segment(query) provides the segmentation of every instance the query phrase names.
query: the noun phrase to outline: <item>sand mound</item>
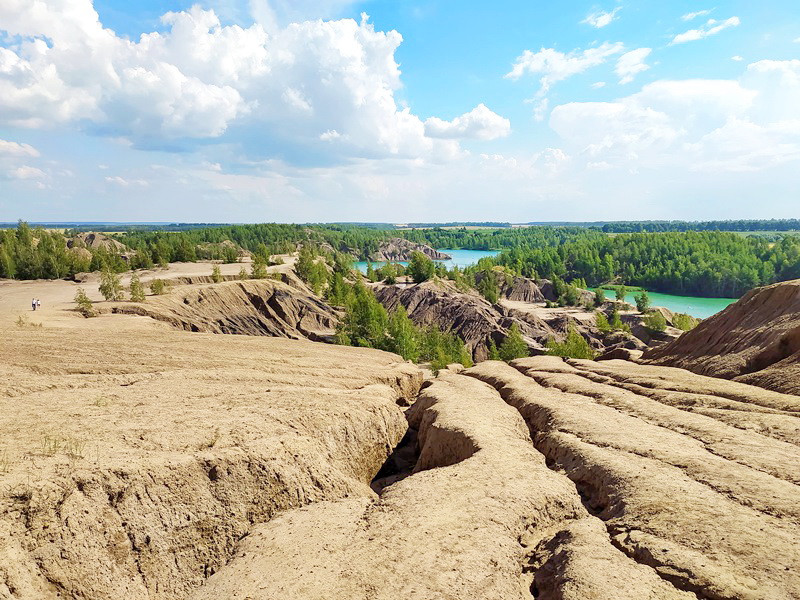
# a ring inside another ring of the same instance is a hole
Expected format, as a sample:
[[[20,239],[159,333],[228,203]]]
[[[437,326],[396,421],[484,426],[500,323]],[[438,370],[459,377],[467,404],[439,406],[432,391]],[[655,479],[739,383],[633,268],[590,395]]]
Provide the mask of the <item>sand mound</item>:
[[[167,295],[149,297],[144,304],[120,303],[114,306],[113,311],[117,313],[147,316],[187,331],[280,337],[319,340],[328,339],[334,332],[339,317],[333,309],[311,293],[293,288],[279,281],[268,279],[264,280],[227,281],[217,284],[195,285],[177,288]]]
[[[645,353],[644,359],[654,364],[682,367],[698,373],[742,381],[778,391],[800,394],[800,279],[753,290],[720,313],[701,322],[699,326],[673,342]]]

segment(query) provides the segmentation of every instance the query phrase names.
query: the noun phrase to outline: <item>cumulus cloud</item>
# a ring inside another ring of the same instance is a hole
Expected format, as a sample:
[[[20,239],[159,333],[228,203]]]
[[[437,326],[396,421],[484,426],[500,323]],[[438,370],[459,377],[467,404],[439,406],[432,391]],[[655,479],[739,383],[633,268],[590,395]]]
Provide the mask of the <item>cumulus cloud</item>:
[[[588,163],[599,163],[632,169],[664,167],[670,169],[744,172],[764,169],[800,159],[800,60],[784,61],[761,61],[751,64],[738,80],[694,80],[658,81],[647,85],[639,92],[613,102],[577,102],[558,106],[551,112],[550,125],[563,140],[566,152],[585,156]]]
[[[653,51],[649,48],[640,48],[635,50],[628,52],[620,56],[616,64],[615,72],[619,78],[619,84],[626,84],[632,82],[636,75],[649,69],[651,67],[644,62],[649,55]]]
[[[602,88],[606,86],[606,82],[600,81],[594,83],[589,86],[593,89],[598,89]]]
[[[716,34],[726,29],[740,25],[741,21],[738,17],[734,16],[720,22],[713,19],[709,19],[706,24],[697,29],[693,29],[677,35],[671,40],[670,45],[674,45],[702,39]]]
[[[40,154],[35,148],[27,144],[4,140],[0,139],[0,156],[21,157],[38,157]]]
[[[546,92],[555,83],[563,80],[606,62],[609,58],[624,51],[624,45],[620,43],[610,43],[606,42],[595,48],[591,48],[581,51],[574,51],[567,54],[551,48],[543,48],[537,53],[526,50],[515,61],[510,72],[504,76],[515,81],[526,74],[541,74],[540,82],[542,90]]]
[[[735,55],[731,57],[731,61],[732,60],[736,62],[741,62],[744,60],[742,56],[736,55]]]
[[[0,4],[0,24],[17,41],[0,50],[0,125],[11,127],[39,127],[69,125],[130,142],[141,148],[178,148],[191,146],[193,140],[210,139],[247,145],[250,152],[269,152],[269,148],[283,147],[288,159],[309,160],[330,148],[328,131],[338,133],[336,157],[451,157],[459,154],[457,141],[429,138],[422,120],[396,104],[395,93],[401,86],[399,67],[393,55],[403,38],[396,31],[378,32],[367,20],[307,21],[280,27],[255,23],[248,27],[222,25],[216,12],[195,6],[186,11],[166,13],[162,18],[163,31],[143,34],[138,41],[130,41],[103,27],[90,0],[64,0],[49,3],[9,0]],[[252,9],[291,17],[298,12],[287,2],[252,2]],[[316,13],[334,12],[346,1],[318,0],[313,8]]]
[[[426,135],[433,138],[456,139],[470,139],[491,140],[508,136],[511,131],[510,121],[496,114],[482,103],[473,110],[458,117],[451,121],[445,121],[435,117],[430,118],[425,121],[425,131]]]
[[[598,11],[587,16],[581,23],[584,23],[596,28],[601,28],[605,27],[615,20],[616,15],[622,7],[618,7],[609,12],[603,11]]]
[[[682,15],[681,20],[686,21],[694,20],[695,18],[708,15],[713,11],[709,10],[699,10],[701,11],[692,12]]]

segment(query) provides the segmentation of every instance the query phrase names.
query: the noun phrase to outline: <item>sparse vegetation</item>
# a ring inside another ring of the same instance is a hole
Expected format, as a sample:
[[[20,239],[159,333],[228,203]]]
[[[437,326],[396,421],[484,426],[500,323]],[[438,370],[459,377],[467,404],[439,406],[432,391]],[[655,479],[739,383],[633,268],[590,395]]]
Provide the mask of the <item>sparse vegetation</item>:
[[[430,279],[435,275],[435,266],[433,261],[427,256],[421,252],[416,251],[412,253],[406,272],[412,277],[412,280],[416,283],[421,283]]]
[[[650,308],[651,304],[650,298],[646,290],[642,290],[640,293],[635,296],[635,300],[637,309],[641,314],[647,314]]]
[[[267,267],[266,263],[262,257],[258,256],[254,256],[251,266],[250,279],[265,279],[267,276]]]
[[[597,311],[595,318],[595,323],[598,330],[604,333],[609,332],[612,330],[611,326],[606,315],[601,311]]]
[[[99,289],[100,292],[107,301],[121,301],[123,298],[123,290],[120,275],[108,267],[105,267],[101,273]]]
[[[93,304],[86,294],[83,288],[78,288],[74,297],[74,300],[77,305],[78,312],[86,318],[97,317],[97,312],[94,308]]]
[[[529,356],[529,349],[527,344],[524,340],[518,326],[515,322],[509,330],[508,335],[499,347],[498,352],[500,359],[509,362],[515,359]]]
[[[145,302],[145,293],[144,288],[141,282],[137,273],[133,272],[130,279],[129,288],[130,300],[133,302]]]
[[[646,314],[644,320],[644,324],[646,328],[653,332],[662,332],[666,330],[667,322],[661,311],[653,310]]]
[[[211,278],[214,283],[220,283],[223,279],[219,265],[213,264]]]
[[[695,328],[699,324],[699,320],[687,314],[681,313],[676,313],[673,318],[673,323],[675,327],[681,330],[685,331],[689,331]]]
[[[161,295],[166,292],[168,287],[166,282],[161,279],[157,278],[150,281],[149,285],[151,292],[155,295]]]
[[[558,356],[566,358],[587,359],[591,360],[595,358],[596,354],[587,341],[574,327],[570,326],[564,342],[558,342],[552,339],[547,342],[548,355]]]

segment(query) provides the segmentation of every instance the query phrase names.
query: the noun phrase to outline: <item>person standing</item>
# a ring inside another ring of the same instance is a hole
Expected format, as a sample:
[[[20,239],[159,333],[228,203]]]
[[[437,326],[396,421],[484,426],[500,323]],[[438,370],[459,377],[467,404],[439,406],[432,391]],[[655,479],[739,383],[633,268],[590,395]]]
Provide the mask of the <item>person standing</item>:
[[[41,308],[41,304],[40,299],[36,299],[36,306],[39,310]]]
[[[35,311],[36,309],[36,300],[34,297],[32,300],[32,310]]]

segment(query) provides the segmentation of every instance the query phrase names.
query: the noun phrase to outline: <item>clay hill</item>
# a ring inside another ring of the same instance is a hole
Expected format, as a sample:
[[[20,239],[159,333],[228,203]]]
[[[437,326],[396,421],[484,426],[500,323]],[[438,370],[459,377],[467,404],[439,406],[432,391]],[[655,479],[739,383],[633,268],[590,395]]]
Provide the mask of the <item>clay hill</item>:
[[[406,261],[410,260],[412,254],[416,251],[420,252],[432,259],[438,261],[451,259],[451,256],[436,250],[427,245],[414,243],[402,238],[393,238],[381,243],[377,251],[373,253],[369,257],[371,261],[388,262]]]
[[[146,316],[187,331],[260,336],[282,337],[295,339],[327,340],[334,334],[340,314],[322,301],[298,281],[296,287],[271,279],[258,280],[229,281],[211,285],[182,285],[167,295],[149,297],[146,303],[116,303],[111,310],[116,313]]]
[[[644,356],[648,363],[681,367],[698,373],[740,381],[787,393],[800,394],[800,279],[752,290],[737,302],[718,314],[701,322],[697,328],[664,346],[648,351]]]
[[[543,280],[541,287],[531,279],[517,278],[509,285],[500,288],[506,298],[493,305],[476,293],[462,291],[449,281],[431,280],[420,284],[398,285],[377,284],[373,288],[376,297],[390,311],[402,304],[415,324],[422,326],[433,325],[456,332],[464,341],[476,361],[486,360],[488,353],[488,345],[492,340],[498,345],[503,342],[512,324],[517,325],[532,353],[543,353],[549,339],[562,339],[571,326],[580,332],[598,352],[604,353],[619,348],[639,350],[645,347],[645,343],[633,336],[620,333],[602,333],[597,329],[593,312],[577,308],[548,308],[535,304],[554,297],[551,282]],[[631,317],[633,323],[642,319]]]

